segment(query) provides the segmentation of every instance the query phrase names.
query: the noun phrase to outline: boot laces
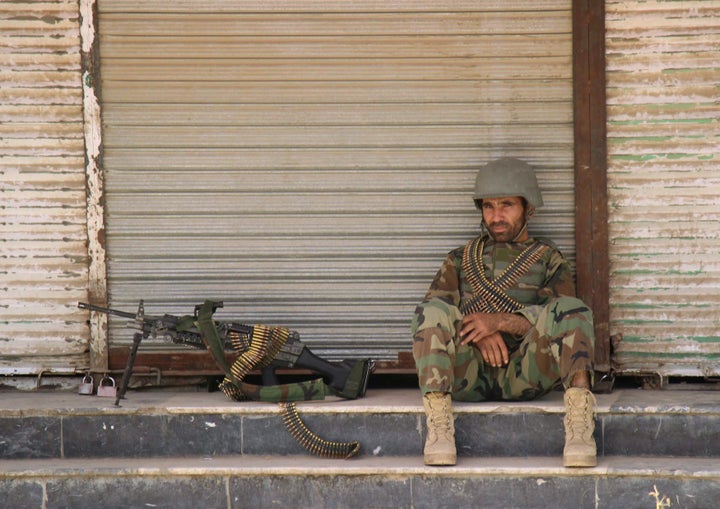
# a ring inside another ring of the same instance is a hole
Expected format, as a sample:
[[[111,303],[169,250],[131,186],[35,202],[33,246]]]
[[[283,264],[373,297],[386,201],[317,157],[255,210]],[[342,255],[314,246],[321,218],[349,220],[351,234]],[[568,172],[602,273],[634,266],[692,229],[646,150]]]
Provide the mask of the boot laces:
[[[449,434],[452,429],[452,416],[448,402],[444,398],[439,400],[434,401],[432,405],[432,411],[429,416],[435,431],[439,434]]]
[[[589,391],[568,399],[569,403],[567,413],[567,430],[572,436],[576,435],[582,437],[585,435],[590,435],[591,425],[592,420],[594,420],[596,416],[594,409],[596,405],[596,400],[593,394]],[[590,423],[585,419],[590,413]],[[590,408],[592,408],[593,412],[589,412]]]

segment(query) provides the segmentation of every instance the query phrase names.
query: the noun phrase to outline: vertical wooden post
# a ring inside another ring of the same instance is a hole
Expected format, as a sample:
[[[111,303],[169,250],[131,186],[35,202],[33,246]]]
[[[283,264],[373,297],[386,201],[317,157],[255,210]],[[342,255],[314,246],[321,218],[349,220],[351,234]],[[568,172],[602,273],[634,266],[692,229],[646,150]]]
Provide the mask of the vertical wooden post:
[[[573,0],[573,62],[576,225],[577,281],[578,296],[592,308],[594,314],[596,339],[596,365],[598,371],[609,371],[611,348],[609,333],[609,268],[608,235],[607,172],[605,69],[605,0]]]
[[[99,84],[99,57],[97,33],[97,10],[95,0],[80,0],[79,5],[81,21],[81,51],[84,131],[85,145],[87,222],[88,246],[88,299],[92,304],[107,306],[107,288],[104,216],[104,176],[102,166],[102,145],[101,116]],[[108,370],[109,347],[106,314],[91,312],[90,329],[90,369],[97,371]]]

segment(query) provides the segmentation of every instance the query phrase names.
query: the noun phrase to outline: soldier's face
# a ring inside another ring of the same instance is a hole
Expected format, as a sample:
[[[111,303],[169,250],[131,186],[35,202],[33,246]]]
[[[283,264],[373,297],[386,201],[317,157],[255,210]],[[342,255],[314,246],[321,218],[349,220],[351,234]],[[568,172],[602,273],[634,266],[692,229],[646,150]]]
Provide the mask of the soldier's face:
[[[493,239],[499,242],[508,242],[514,240],[521,242],[527,240],[528,236],[527,230],[523,230],[526,221],[525,212],[525,206],[521,197],[503,197],[499,198],[482,199],[482,212],[483,218]],[[519,238],[515,239],[521,231],[523,232]]]

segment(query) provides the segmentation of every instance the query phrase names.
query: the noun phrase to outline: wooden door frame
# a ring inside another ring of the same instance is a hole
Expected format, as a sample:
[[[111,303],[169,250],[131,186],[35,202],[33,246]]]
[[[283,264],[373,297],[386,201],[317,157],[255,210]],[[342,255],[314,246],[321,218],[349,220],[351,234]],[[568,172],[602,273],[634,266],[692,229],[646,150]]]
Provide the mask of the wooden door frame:
[[[611,344],[609,334],[609,277],[606,120],[605,35],[605,0],[573,0],[572,8],[573,42],[574,158],[575,192],[576,270],[578,296],[593,310],[596,339],[596,370],[606,372],[610,370]]]

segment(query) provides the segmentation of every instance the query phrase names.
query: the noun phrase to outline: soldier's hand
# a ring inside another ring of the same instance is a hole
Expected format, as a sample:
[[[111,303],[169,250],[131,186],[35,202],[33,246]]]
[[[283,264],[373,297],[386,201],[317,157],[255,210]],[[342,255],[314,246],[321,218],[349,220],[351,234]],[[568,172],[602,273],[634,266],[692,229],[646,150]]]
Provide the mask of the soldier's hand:
[[[473,313],[463,317],[462,326],[460,333],[462,338],[461,344],[475,343],[481,339],[498,331],[498,319],[499,315],[484,313]]]
[[[479,350],[485,363],[495,367],[499,367],[507,365],[509,361],[509,353],[506,345],[498,331],[474,342],[474,344]]]

